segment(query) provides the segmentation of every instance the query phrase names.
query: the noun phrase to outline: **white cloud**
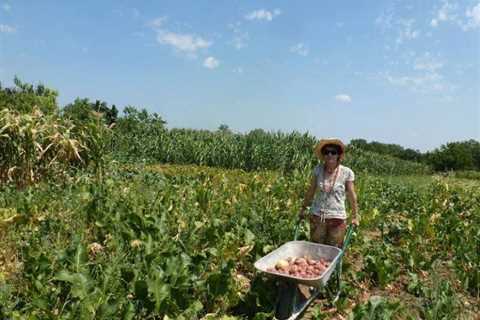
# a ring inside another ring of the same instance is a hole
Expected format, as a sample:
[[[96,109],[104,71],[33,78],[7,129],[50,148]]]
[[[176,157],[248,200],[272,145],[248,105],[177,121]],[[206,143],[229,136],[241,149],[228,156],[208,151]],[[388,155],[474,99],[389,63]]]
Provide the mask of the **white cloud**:
[[[389,84],[400,87],[403,87],[415,92],[430,93],[439,93],[446,94],[453,91],[456,88],[440,73],[445,64],[428,52],[426,52],[423,56],[419,56],[413,61],[411,67],[413,70],[402,75],[393,75],[388,72],[380,74],[380,77],[386,80]]]
[[[235,48],[239,50],[247,46],[247,43],[249,39],[249,35],[248,32],[244,32],[240,29],[240,25],[242,25],[238,22],[235,24],[230,24],[229,23],[228,28],[232,30],[234,35],[232,41],[230,42]]]
[[[437,20],[443,22],[443,21],[454,20],[456,19],[456,14],[453,12],[455,12],[457,8],[457,4],[453,3],[449,3],[448,1],[445,1],[440,9],[438,10],[437,15]]]
[[[414,18],[412,19],[404,20],[406,19],[402,19],[398,21],[398,22],[401,27],[398,35],[396,41],[397,44],[401,44],[406,40],[411,40],[416,39],[420,35],[420,31],[416,30],[414,30],[413,26],[415,22]]]
[[[167,20],[167,17],[161,16],[163,17],[158,17],[152,20],[149,24],[152,28],[157,29],[163,26]]]
[[[407,87],[414,91],[428,92],[429,91],[440,91],[447,88],[445,83],[442,82],[443,76],[435,72],[428,72],[424,74],[411,75],[397,76],[393,76],[388,73],[385,73],[384,76],[390,84],[403,87]]]
[[[242,67],[239,67],[235,68],[232,70],[234,73],[243,74],[244,72],[243,68]]]
[[[203,66],[210,69],[214,69],[218,67],[220,63],[219,62],[218,60],[211,56],[208,56],[204,61]]]
[[[169,45],[180,51],[190,53],[194,53],[200,49],[208,48],[212,43],[198,36],[190,34],[186,34],[176,33],[165,30],[159,30],[157,36],[157,40],[160,44]]]
[[[451,2],[444,0],[441,7],[439,7],[430,23],[431,27],[438,27],[442,23],[450,22],[460,27],[463,31],[467,31],[475,29],[480,27],[480,2],[476,5],[472,7],[466,7],[460,8],[458,3]]]
[[[179,52],[186,53],[189,57],[196,58],[196,54],[198,50],[205,49],[211,46],[212,42],[194,34],[181,33],[169,31],[165,26],[167,19],[166,17],[159,17],[147,23],[157,34],[156,39],[159,44],[163,45],[167,45],[172,47]]]
[[[392,28],[393,24],[393,8],[388,8],[390,9],[386,10],[379,15],[375,20],[375,25],[380,28],[381,32],[385,32],[391,28]]]
[[[432,55],[428,52],[421,57],[418,57],[415,61],[413,66],[414,70],[426,71],[427,72],[434,73],[443,68],[444,64],[437,59],[431,56]]]
[[[299,43],[291,47],[290,48],[290,52],[296,53],[302,56],[307,56],[309,53],[309,48],[303,43]]]
[[[438,27],[438,25],[442,22],[448,21],[452,21],[456,19],[456,14],[454,13],[457,9],[457,5],[452,3],[447,2],[449,1],[444,1],[442,5],[437,11],[435,16],[436,17],[431,20],[430,25],[433,27]]]
[[[392,6],[387,10],[386,10],[380,15],[376,18],[375,23],[376,26],[382,33],[387,34],[396,33],[395,43],[396,43],[395,49],[396,48],[407,41],[413,40],[419,38],[421,34],[420,30],[415,26],[415,19],[410,19],[398,18]]]
[[[350,96],[346,94],[339,94],[335,96],[335,100],[339,102],[346,103],[351,103],[352,100]]]
[[[2,9],[5,11],[9,12],[11,10],[11,6],[7,3],[6,3],[2,5]]]
[[[251,12],[246,15],[245,14],[245,19],[250,20],[260,20],[271,21],[277,16],[281,14],[281,10],[277,9],[273,11],[274,12],[263,9],[259,9],[261,10],[256,10]]]
[[[233,46],[237,49],[241,49],[247,46],[247,42],[249,38],[249,34],[246,32],[244,33],[242,33],[235,35],[232,41]]]
[[[480,27],[480,1],[477,5],[470,9],[469,7],[466,11],[466,13],[467,21],[463,28],[465,31],[470,29],[474,29],[475,28]]]
[[[16,28],[8,25],[2,24],[0,24],[0,33],[14,33],[16,30]]]

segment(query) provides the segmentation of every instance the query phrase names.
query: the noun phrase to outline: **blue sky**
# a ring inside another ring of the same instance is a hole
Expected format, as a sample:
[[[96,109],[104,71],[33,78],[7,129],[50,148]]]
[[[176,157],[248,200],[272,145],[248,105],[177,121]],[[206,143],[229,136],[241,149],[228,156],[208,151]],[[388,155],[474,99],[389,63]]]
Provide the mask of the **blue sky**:
[[[224,122],[236,133],[256,129],[308,132],[318,137],[339,137],[347,142],[353,138],[364,138],[426,151],[448,142],[480,137],[480,0],[426,1],[368,1],[364,0],[284,1],[38,1],[0,0],[0,82],[11,86],[14,75],[33,83],[41,82],[60,91],[59,102],[63,105],[79,97],[104,100],[119,107],[133,105],[157,112],[168,122],[168,126],[214,129]]]

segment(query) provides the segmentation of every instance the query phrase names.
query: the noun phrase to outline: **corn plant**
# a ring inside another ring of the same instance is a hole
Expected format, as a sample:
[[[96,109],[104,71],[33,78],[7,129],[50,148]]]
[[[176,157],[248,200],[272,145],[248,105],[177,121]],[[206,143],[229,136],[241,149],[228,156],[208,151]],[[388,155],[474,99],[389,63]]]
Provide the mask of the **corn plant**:
[[[31,113],[22,113],[6,109],[0,110],[0,181],[4,182],[13,181],[20,186],[30,184],[53,172],[58,172],[72,164],[84,162],[80,154],[87,148],[84,143],[73,134],[74,125],[64,122],[54,114],[43,114],[36,106]]]

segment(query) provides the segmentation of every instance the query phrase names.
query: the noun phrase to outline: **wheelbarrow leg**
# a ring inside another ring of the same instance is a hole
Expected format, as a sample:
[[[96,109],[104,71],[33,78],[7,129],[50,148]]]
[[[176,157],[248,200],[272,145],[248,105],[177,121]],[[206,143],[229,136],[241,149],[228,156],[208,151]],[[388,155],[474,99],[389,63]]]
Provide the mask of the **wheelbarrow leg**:
[[[316,299],[320,292],[320,290],[316,289],[310,292],[310,296],[308,297],[301,291],[299,286],[297,283],[289,282],[280,282],[278,288],[279,292],[276,305],[275,314],[275,319],[284,320],[291,320],[298,319],[312,302]],[[307,287],[303,288],[308,291]]]
[[[295,283],[287,281],[280,281],[278,285],[278,296],[276,306],[276,310],[275,315],[276,319],[289,319],[295,310],[296,304],[301,301],[303,295],[299,292],[298,285]]]
[[[331,304],[332,305],[334,305],[338,300],[340,296],[341,292],[341,279],[342,265],[342,261],[340,260],[337,265],[335,269],[333,277],[335,279],[331,279],[327,285],[326,291]]]

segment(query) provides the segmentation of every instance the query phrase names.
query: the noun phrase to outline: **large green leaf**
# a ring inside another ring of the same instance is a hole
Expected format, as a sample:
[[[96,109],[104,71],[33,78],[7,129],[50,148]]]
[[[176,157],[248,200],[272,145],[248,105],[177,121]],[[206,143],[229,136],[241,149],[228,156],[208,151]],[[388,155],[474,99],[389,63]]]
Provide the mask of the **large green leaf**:
[[[63,270],[58,273],[55,277],[56,280],[67,282],[71,285],[71,292],[72,296],[80,299],[84,299],[89,293],[93,285],[92,281],[88,277],[83,274],[79,273],[73,273]]]

